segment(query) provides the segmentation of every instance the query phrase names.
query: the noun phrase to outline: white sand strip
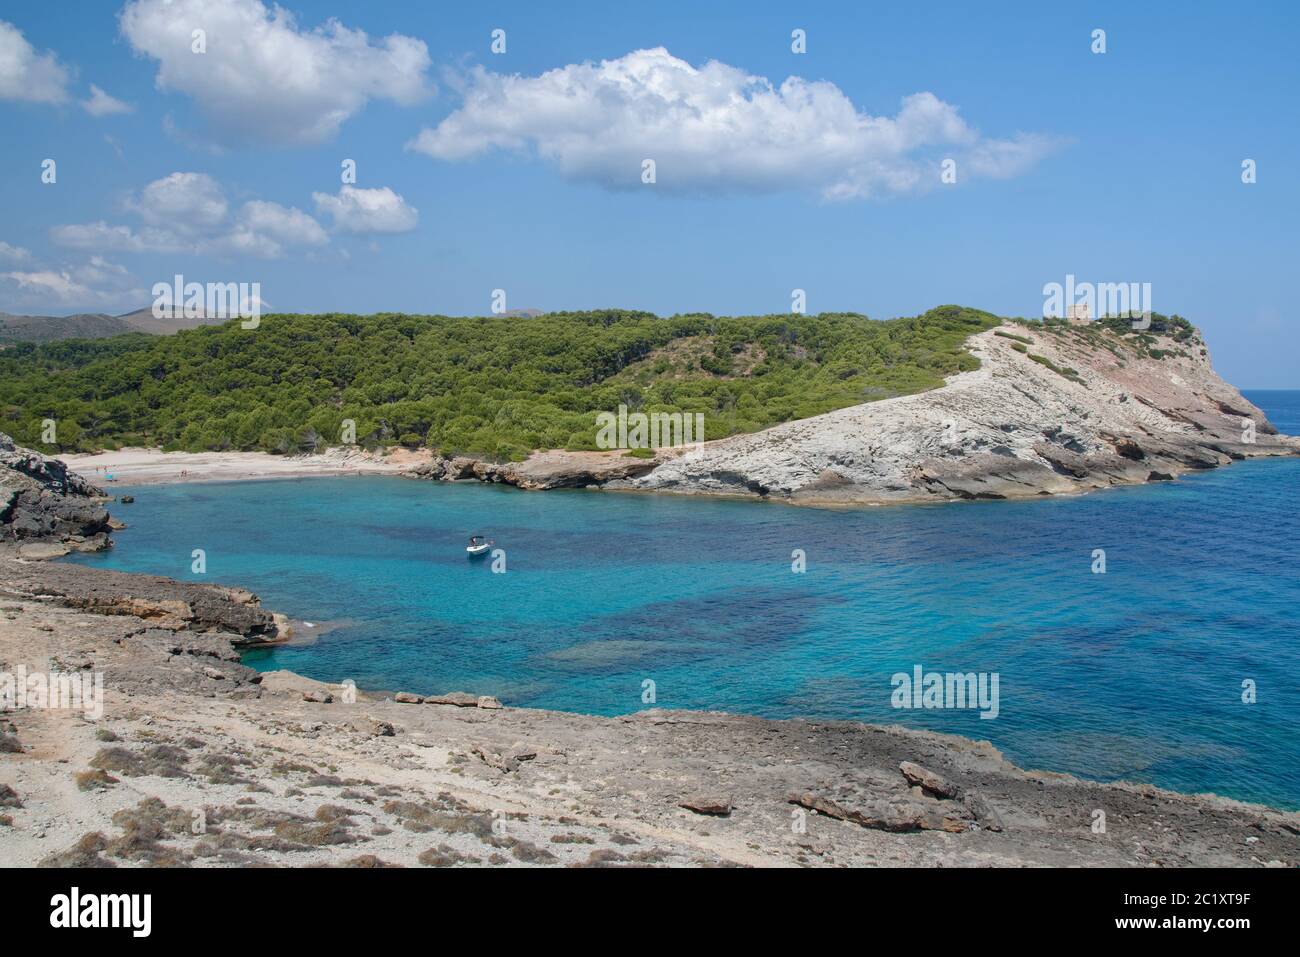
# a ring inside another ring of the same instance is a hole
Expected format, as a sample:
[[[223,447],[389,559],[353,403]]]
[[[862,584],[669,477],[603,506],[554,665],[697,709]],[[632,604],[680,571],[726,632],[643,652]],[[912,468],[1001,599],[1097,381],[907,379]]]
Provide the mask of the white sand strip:
[[[160,484],[167,483],[229,481],[353,474],[394,474],[429,459],[429,451],[391,450],[386,456],[357,449],[333,448],[322,454],[287,456],[255,452],[164,452],[158,449],[124,448],[119,450],[59,456],[70,468],[100,486]]]

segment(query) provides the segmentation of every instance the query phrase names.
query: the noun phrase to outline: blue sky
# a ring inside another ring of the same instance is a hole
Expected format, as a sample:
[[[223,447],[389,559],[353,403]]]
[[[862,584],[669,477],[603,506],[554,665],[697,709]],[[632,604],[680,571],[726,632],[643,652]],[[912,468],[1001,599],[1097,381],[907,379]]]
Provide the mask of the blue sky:
[[[1204,329],[1219,370],[1240,387],[1300,387],[1293,291],[1300,203],[1296,5],[996,4],[994,14],[965,3],[910,5],[725,3],[452,4],[287,0],[295,20],[272,22],[259,0],[137,0],[127,3],[0,4],[0,310],[20,312],[126,311],[148,305],[150,286],[179,272],[196,281],[257,281],[271,310],[487,313],[493,288],[505,289],[510,308],[571,309],[605,307],[743,314],[788,311],[792,289],[806,289],[809,312],[846,310],[888,319],[952,301],[1011,315],[1041,315],[1046,282],[1150,282],[1156,311],[1183,314]],[[702,136],[682,118],[716,94],[711,120],[727,132]],[[209,48],[201,59],[178,43],[195,21],[209,24]],[[225,27],[233,10],[268,24],[263,32]],[[658,155],[657,182],[642,184],[638,158]],[[356,193],[342,190],[340,162],[357,161]],[[939,182],[939,161],[956,156],[957,184]],[[41,183],[43,159],[57,160],[57,183]],[[506,53],[490,52],[492,29],[506,30]],[[1241,162],[1256,160],[1258,182],[1242,184]],[[793,29],[806,30],[807,53],[791,52]],[[664,76],[687,99],[664,105]],[[1106,53],[1091,52],[1096,28],[1106,30]],[[86,109],[92,83],[109,97]],[[333,17],[346,30],[317,33]]]

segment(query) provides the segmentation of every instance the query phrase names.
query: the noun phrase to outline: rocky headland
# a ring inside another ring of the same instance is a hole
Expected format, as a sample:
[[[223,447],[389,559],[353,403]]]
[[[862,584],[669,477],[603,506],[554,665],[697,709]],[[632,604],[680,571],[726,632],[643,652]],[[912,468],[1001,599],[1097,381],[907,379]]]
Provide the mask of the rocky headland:
[[[240,662],[240,649],[282,638],[283,622],[244,590],[34,560],[27,546],[80,544],[107,521],[99,491],[41,455],[10,446],[0,475],[8,498],[0,556],[0,675],[103,676],[99,708],[24,706],[0,713],[0,857],[10,865],[145,866],[333,865],[362,867],[488,865],[611,866],[683,865],[902,866],[1294,866],[1300,862],[1300,815],[1206,795],[1180,795],[1144,784],[1102,783],[1016,768],[987,742],[893,727],[651,709],[617,719],[509,707],[492,698],[449,692],[430,696],[326,684],[286,672],[258,673]]]
[[[1170,479],[1189,471],[1218,467],[1243,458],[1300,455],[1300,439],[1279,435],[1264,413],[1214,372],[1207,347],[1197,334],[1180,340],[1167,335],[1120,335],[1102,327],[1008,323],[970,338],[967,346],[981,361],[980,369],[951,377],[941,389],[853,407],[708,444],[663,463],[646,475],[613,487],[682,492],[743,494],[807,504],[870,504],[1035,497]]]
[[[1300,455],[1300,438],[1279,435],[1264,413],[1214,372],[1207,347],[1198,334],[1120,334],[1104,327],[1009,322],[970,338],[968,348],[981,361],[980,369],[951,376],[939,389],[870,403],[682,449],[659,449],[653,459],[633,459],[616,453],[536,453],[523,463],[496,464],[465,458],[423,464],[407,474],[448,480],[473,478],[535,489],[594,486],[608,489],[740,496],[809,505],[868,505],[1034,497],[1171,479],[1189,471],[1213,468],[1244,458]]]

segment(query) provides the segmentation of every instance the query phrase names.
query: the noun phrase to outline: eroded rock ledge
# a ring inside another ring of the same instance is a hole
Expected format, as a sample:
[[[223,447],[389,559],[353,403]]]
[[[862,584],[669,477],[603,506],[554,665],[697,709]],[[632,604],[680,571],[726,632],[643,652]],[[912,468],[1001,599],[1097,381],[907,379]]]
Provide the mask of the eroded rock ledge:
[[[529,490],[601,486],[613,481],[635,478],[651,472],[664,458],[644,459],[629,456],[623,451],[599,452],[567,452],[560,449],[536,453],[524,462],[496,463],[465,456],[448,459],[436,458],[407,470],[404,474],[414,478],[449,481],[469,480],[510,485]]]
[[[261,608],[257,596],[243,589],[178,581],[168,578],[64,564],[20,562],[0,554],[0,581],[5,593],[15,597],[41,599],[104,615],[125,616],[141,620],[154,629],[218,634],[238,648],[283,641],[290,634],[287,617]]]

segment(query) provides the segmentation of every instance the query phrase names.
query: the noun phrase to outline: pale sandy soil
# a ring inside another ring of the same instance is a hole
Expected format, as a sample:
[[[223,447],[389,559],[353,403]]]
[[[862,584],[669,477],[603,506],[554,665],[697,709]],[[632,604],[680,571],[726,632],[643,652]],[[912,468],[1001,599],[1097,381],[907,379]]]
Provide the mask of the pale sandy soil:
[[[184,482],[202,482],[360,474],[394,474],[430,459],[428,451],[392,450],[385,456],[356,449],[335,448],[318,455],[282,456],[256,452],[212,452],[204,453],[170,452],[145,448],[124,448],[119,450],[61,456],[68,467],[96,484],[109,488],[115,485],[139,485]]]

